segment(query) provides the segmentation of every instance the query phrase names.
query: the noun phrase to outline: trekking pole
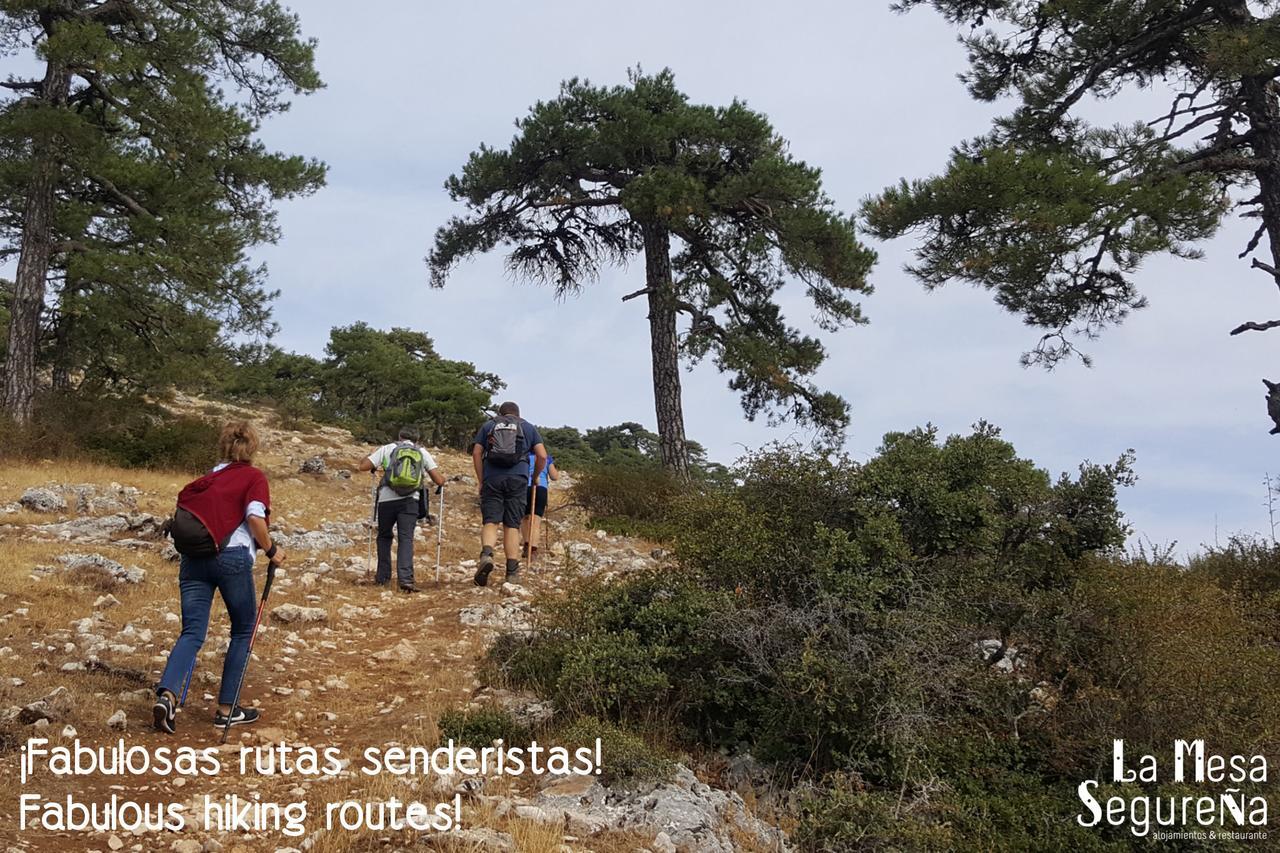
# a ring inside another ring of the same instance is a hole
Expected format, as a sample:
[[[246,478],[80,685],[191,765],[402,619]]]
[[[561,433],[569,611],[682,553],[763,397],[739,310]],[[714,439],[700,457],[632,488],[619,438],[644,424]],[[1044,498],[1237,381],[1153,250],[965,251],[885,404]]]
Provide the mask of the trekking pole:
[[[437,541],[436,564],[436,585],[440,582],[441,553],[443,537],[445,505],[444,502],[444,484],[437,486],[437,492],[440,497],[440,502],[439,515],[437,523]]]
[[[269,562],[266,579],[260,603],[250,639],[244,667],[237,685],[231,708],[222,732],[221,743],[225,744],[237,710],[245,675],[251,660],[252,650],[261,619],[275,575],[276,567],[275,563]]]
[[[538,477],[533,476],[530,490],[529,509],[529,526],[528,559],[530,572],[532,572],[534,564],[535,545],[533,533],[533,527],[535,523],[536,514],[535,510],[537,482]]]
[[[185,681],[181,697],[179,703],[179,707],[184,707],[186,698],[188,693],[189,686],[191,682],[196,662],[195,658],[193,658],[192,663]]]
[[[376,469],[370,471],[371,477],[371,513],[368,536],[368,555],[366,565],[365,579],[367,582],[374,571],[373,533],[377,525],[377,493],[378,489],[376,473]]]

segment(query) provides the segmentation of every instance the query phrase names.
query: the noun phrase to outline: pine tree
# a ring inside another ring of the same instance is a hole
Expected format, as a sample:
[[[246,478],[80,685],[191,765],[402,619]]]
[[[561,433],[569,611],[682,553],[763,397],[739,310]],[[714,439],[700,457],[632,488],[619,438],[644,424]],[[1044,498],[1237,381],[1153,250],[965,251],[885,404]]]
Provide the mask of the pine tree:
[[[0,254],[17,256],[2,397],[7,414],[23,422],[31,416],[39,359],[46,354],[57,384],[68,385],[72,372],[90,368],[106,381],[130,375],[144,352],[157,364],[225,331],[270,331],[269,294],[264,285],[265,269],[249,264],[244,250],[277,237],[273,201],[313,191],[323,183],[324,166],[316,161],[268,151],[254,136],[262,120],[287,108],[289,95],[309,93],[322,85],[313,65],[314,43],[300,38],[296,17],[271,0],[3,0],[0,4],[0,43],[39,62],[40,76],[0,83],[14,94],[0,105]]]
[[[866,203],[863,211],[872,232],[887,239],[918,230],[924,237],[911,270],[928,288],[959,279],[992,290],[998,303],[1044,333],[1025,361],[1052,365],[1078,351],[1077,340],[1092,338],[1146,303],[1134,280],[1141,263],[1157,252],[1198,258],[1197,243],[1209,238],[1232,209],[1257,220],[1257,230],[1240,257],[1255,254],[1251,263],[1280,287],[1280,14],[1272,4],[1250,4],[1242,0],[1088,0],[1072,3],[980,0],[902,0],[899,9],[930,5],[969,34],[962,37],[971,64],[964,79],[973,98],[987,102],[1012,96],[1017,106],[985,135],[959,145],[942,175],[900,184]],[[1167,109],[1115,127],[1094,126],[1080,116],[1088,101],[1137,90],[1171,91]],[[1241,323],[1231,334],[1280,326],[1280,320]]]
[[[788,325],[774,297],[792,279],[805,287],[824,331],[864,319],[848,292],[869,293],[866,278],[875,256],[856,239],[852,218],[839,214],[822,190],[819,171],[792,158],[766,118],[738,101],[720,108],[692,104],[676,87],[670,70],[649,77],[635,71],[627,85],[607,88],[574,79],[564,83],[557,99],[535,104],[506,150],[482,146],[445,186],[470,211],[439,229],[429,260],[433,285],[441,287],[459,259],[508,244],[508,267],[519,276],[553,284],[559,297],[583,289],[605,264],[622,264],[635,253],[644,254],[645,287],[621,298],[647,300],[654,393],[662,463],[672,474],[688,479],[689,463],[681,400],[680,360],[711,357],[719,369],[729,374],[749,419],[769,409],[837,435],[847,422],[847,404],[835,394],[818,390],[809,379],[826,357],[821,341]]]

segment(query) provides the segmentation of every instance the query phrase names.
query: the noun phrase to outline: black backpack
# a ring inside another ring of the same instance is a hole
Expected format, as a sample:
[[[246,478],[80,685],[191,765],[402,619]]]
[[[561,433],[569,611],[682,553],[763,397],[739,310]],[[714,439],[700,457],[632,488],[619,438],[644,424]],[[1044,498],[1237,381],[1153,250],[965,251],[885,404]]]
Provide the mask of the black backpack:
[[[485,460],[498,467],[511,468],[527,457],[522,419],[515,416],[499,416],[492,421],[493,425],[488,437],[485,452]]]
[[[198,517],[185,508],[178,506],[173,516],[168,522],[166,531],[173,540],[174,546],[178,553],[185,556],[200,558],[214,557],[225,547],[230,538],[230,534],[220,543],[216,543],[208,530]]]

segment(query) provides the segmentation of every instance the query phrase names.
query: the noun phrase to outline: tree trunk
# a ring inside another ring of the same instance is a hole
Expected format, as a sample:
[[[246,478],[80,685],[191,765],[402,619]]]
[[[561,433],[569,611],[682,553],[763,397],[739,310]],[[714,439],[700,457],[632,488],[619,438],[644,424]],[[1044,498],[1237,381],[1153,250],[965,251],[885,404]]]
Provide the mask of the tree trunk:
[[[669,233],[661,225],[646,225],[643,229],[651,345],[652,370],[656,417],[663,468],[679,480],[687,482],[690,477],[688,451],[683,418],[677,328],[677,315],[670,261]]]
[[[44,303],[47,273],[52,253],[55,197],[59,167],[55,141],[49,133],[33,141],[31,179],[24,207],[20,251],[15,278],[7,355],[3,379],[3,403],[6,413],[17,422],[26,423],[31,419],[36,388],[36,364],[39,341],[40,319]],[[48,62],[40,95],[45,109],[65,103],[70,79],[65,69],[53,62]]]
[[[71,390],[71,372],[74,367],[72,354],[70,350],[72,330],[75,318],[73,303],[79,290],[69,280],[64,286],[60,299],[58,315],[54,327],[54,343],[52,357],[52,387],[55,392],[67,392]]]

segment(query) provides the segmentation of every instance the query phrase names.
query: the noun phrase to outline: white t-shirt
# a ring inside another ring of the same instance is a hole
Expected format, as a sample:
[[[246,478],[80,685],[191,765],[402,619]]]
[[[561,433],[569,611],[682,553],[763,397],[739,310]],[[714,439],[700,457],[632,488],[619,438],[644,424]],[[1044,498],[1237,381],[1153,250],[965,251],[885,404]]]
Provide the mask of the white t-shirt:
[[[233,532],[228,539],[225,548],[245,547],[249,549],[251,553],[255,550],[255,543],[248,524],[248,517],[253,516],[266,519],[266,506],[262,502],[254,500],[249,502],[245,509],[245,520]],[[211,473],[219,471],[231,463],[223,462],[215,466]]]
[[[368,459],[375,469],[384,469],[390,461],[392,452],[400,446],[400,442],[394,442],[379,447],[369,455]],[[380,485],[378,496],[378,503],[396,500],[404,500],[407,496],[399,494],[386,485]],[[423,454],[424,462],[424,474],[440,467],[424,446],[417,445],[417,449]]]

